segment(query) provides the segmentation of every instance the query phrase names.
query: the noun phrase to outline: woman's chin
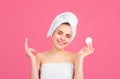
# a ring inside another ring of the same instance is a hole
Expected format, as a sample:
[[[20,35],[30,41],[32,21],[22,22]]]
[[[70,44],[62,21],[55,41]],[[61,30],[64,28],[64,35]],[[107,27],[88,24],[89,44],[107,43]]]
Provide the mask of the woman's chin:
[[[57,49],[60,50],[64,49],[64,47],[60,46],[56,46]]]
[[[64,49],[66,46],[67,45],[56,45],[56,48],[60,50]]]

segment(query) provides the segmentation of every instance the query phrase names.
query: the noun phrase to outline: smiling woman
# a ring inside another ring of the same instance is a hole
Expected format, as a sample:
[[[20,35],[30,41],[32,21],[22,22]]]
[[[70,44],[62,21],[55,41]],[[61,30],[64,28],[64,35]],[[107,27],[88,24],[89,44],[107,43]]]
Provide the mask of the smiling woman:
[[[51,36],[52,38],[53,45],[52,45],[51,49],[44,52],[39,52],[34,55],[35,54],[31,53],[36,51],[32,48],[29,48],[27,41],[26,39],[25,47],[26,53],[30,59],[31,61],[31,79],[84,79],[83,68],[83,63],[84,57],[85,57],[93,52],[94,50],[92,46],[92,43],[88,44],[87,46],[82,48],[78,53],[72,53],[63,49],[65,48],[69,45],[75,36],[76,34],[76,29],[78,21],[77,22],[77,18],[74,13],[69,12],[66,12],[62,13],[55,18],[48,32],[47,36]]]
[[[60,25],[55,31],[52,36],[53,43],[55,44],[52,44],[58,47],[55,47],[61,49],[66,47],[70,42],[72,34],[72,31],[70,25],[64,23]]]

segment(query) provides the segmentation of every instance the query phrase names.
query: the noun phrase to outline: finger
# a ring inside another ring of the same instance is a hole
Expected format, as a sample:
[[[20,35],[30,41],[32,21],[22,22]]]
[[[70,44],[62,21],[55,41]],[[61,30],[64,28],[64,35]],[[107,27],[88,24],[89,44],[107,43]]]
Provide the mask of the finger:
[[[25,48],[27,51],[29,47],[28,46],[27,37],[25,40]]]
[[[95,48],[93,48],[90,53],[91,54],[94,52]]]
[[[28,40],[26,36],[25,43],[28,47]]]
[[[28,40],[26,36],[25,42],[27,43]]]
[[[93,46],[91,42],[90,47],[89,49],[92,50],[93,48]]]
[[[94,51],[92,45],[92,43],[89,43],[87,46],[87,53],[88,55],[92,53]]]
[[[88,43],[90,44],[87,44],[87,50],[91,50],[92,48],[92,43]]]
[[[32,52],[36,52],[36,50],[32,48],[31,49]]]

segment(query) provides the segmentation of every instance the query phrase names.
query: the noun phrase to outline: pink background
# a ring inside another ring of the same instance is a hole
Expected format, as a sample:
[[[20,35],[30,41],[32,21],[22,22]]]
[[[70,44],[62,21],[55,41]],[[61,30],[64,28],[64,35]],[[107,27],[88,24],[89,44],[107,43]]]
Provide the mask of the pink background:
[[[25,38],[28,37],[28,39],[29,45],[39,51],[49,50],[51,46],[51,42],[50,38],[46,38],[46,35],[49,27],[51,23],[55,16],[62,12],[67,11],[71,11],[77,15],[79,19],[79,22],[77,30],[77,35],[76,37],[67,49],[67,50],[72,51],[79,51],[85,44],[84,40],[87,36],[91,36],[93,39],[93,43],[95,48],[95,52],[91,55],[86,58],[84,62],[84,65],[85,79],[120,79],[120,1],[118,0],[65,0],[15,0],[0,0],[0,79],[29,79],[30,71],[30,62],[29,58],[25,55],[24,46]]]

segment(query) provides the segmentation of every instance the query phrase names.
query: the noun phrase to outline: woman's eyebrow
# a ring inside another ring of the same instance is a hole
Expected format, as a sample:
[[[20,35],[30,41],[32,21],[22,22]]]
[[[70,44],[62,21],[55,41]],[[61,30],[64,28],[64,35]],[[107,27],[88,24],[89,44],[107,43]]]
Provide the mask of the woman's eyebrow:
[[[63,32],[60,30],[58,30],[58,32]]]
[[[66,35],[70,35],[72,34],[68,34]]]
[[[69,34],[66,34],[66,35],[71,37],[73,35]]]
[[[56,30],[59,32],[63,33],[63,31],[61,30]],[[66,33],[66,35],[73,36],[69,33]]]

